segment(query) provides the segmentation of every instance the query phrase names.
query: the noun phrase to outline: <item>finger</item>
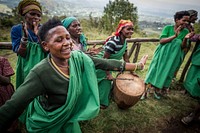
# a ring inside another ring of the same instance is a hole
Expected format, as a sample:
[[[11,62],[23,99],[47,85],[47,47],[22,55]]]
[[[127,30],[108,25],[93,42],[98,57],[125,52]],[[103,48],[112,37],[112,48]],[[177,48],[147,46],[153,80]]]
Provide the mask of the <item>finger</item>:
[[[93,47],[94,49],[96,46],[96,44],[94,44]]]

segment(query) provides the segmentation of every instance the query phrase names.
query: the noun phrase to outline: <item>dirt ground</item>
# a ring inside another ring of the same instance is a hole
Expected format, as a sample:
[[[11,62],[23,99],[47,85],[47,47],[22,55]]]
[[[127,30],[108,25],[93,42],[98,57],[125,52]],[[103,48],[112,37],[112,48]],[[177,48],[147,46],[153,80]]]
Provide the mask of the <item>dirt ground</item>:
[[[162,133],[200,133],[200,121],[194,120],[196,121],[194,121],[188,125],[184,125],[180,120],[182,118],[172,118],[170,121],[169,120],[166,128],[161,130]]]

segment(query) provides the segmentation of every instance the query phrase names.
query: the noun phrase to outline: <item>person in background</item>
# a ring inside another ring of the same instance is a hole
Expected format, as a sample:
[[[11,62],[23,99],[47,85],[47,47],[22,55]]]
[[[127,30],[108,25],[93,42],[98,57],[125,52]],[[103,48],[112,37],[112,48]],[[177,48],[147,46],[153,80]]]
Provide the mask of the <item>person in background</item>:
[[[188,28],[188,30],[191,30],[189,31],[194,32],[194,28],[193,25],[198,19],[198,12],[195,10],[188,10],[188,11],[190,15],[189,23],[188,24],[186,28]],[[197,42],[199,40],[200,36],[200,34],[195,34],[194,37],[193,35],[191,39],[190,37],[190,41],[193,42]]]
[[[82,32],[82,28],[80,23],[77,18],[73,17],[66,17],[66,18],[62,20],[63,26],[67,29],[70,34],[73,41],[73,50],[80,50],[86,52],[87,50],[87,41],[85,36]]]
[[[31,68],[32,68],[39,62],[48,55],[44,52],[39,44],[39,40],[37,35],[40,24],[42,14],[42,10],[41,6],[39,2],[35,0],[21,0],[18,5],[18,10],[19,14],[23,17],[23,20],[21,24],[15,25],[12,27],[11,32],[12,50],[18,55],[18,59],[16,67],[16,89],[22,84],[25,78],[29,72]]]
[[[96,55],[95,56],[95,57],[109,59],[115,59],[120,60],[123,58],[125,62],[129,62],[128,54],[127,53],[127,45],[126,38],[131,38],[131,36],[133,33],[133,23],[129,20],[120,20],[120,21],[116,30],[112,35],[108,37],[106,41],[104,47],[103,45],[103,50]],[[113,77],[110,71],[106,71],[99,69],[95,72],[97,72],[98,85],[99,91],[101,108],[104,109],[108,107],[109,103],[110,94],[112,87],[112,81]],[[137,65],[142,69],[143,65],[141,64]]]
[[[82,34],[82,29],[81,25],[79,21],[76,17],[66,17],[66,18],[62,20],[63,25],[69,32],[72,38],[73,42],[73,50],[80,50],[87,54],[91,55],[95,55],[99,53],[98,52],[102,49],[102,47],[96,48],[96,45],[91,46],[93,47],[87,48],[87,39],[83,33]]]
[[[5,104],[6,101],[10,99],[14,92],[14,87],[11,82],[11,76],[14,75],[14,72],[8,60],[4,57],[0,56],[0,107]],[[17,130],[17,121],[18,120],[14,121],[12,125],[8,130],[8,132],[16,132]]]
[[[3,132],[12,120],[20,115],[20,112],[28,106],[26,117],[26,125],[28,132],[36,132],[77,133],[81,132],[78,121],[88,120],[97,116],[100,108],[98,88],[96,76],[95,68],[107,70],[124,71],[132,71],[138,68],[135,63],[127,63],[122,61],[114,60],[101,59],[86,55],[84,52],[77,50],[72,51],[72,40],[69,33],[63,25],[60,20],[53,18],[42,25],[38,33],[43,49],[49,52],[48,57],[44,59],[33,68],[30,72],[21,86],[16,91],[9,101],[6,102],[0,109],[0,132]],[[143,66],[146,62],[147,58],[142,58],[141,63]]]
[[[189,20],[189,13],[186,11],[180,11],[175,13],[174,17],[175,25],[168,25],[164,27],[160,36],[160,43],[156,49],[151,63],[148,70],[145,80],[145,82],[147,89],[141,99],[147,98],[147,94],[149,90],[153,94],[155,99],[160,99],[160,95],[161,96],[165,95],[168,91],[170,85],[175,73],[181,65],[184,58],[184,54],[185,54],[184,50],[187,46],[188,39],[192,37],[193,33],[189,33],[189,32],[185,27]]]
[[[187,73],[186,78],[183,84],[185,89],[187,90],[192,97],[198,100],[198,103],[192,112],[188,115],[182,118],[181,120],[184,124],[189,125],[192,121],[196,119],[200,120],[200,59],[200,37],[197,43],[198,43],[198,45],[197,50],[192,54],[192,58],[190,67]]]
[[[196,45],[192,53],[191,58],[191,64],[187,73],[186,78],[183,84],[187,92],[194,98],[198,100],[198,102],[196,106],[193,111],[186,116],[181,119],[182,123],[183,123],[186,125],[188,125],[195,120],[200,120],[200,60],[199,62],[200,56],[200,34],[196,34],[189,40],[192,42],[196,42]],[[191,15],[191,23],[195,23],[196,19],[197,21],[198,12],[194,10],[189,10],[189,12]],[[192,31],[194,31],[194,29],[192,26]]]

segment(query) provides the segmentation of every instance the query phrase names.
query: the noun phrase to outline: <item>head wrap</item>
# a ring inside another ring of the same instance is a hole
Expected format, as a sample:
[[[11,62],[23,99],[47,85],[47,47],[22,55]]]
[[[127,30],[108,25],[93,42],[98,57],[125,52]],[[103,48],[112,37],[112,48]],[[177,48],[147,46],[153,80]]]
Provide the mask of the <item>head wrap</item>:
[[[108,37],[104,43],[105,45],[107,41],[113,36],[119,36],[122,29],[127,26],[133,26],[133,23],[129,20],[125,20],[121,19],[115,32],[113,32],[111,36]]]
[[[120,21],[117,28],[115,33],[114,34],[114,35],[119,36],[120,34],[120,32],[124,27],[129,26],[133,26],[133,23],[129,20],[122,20],[124,19],[120,20]]]
[[[191,16],[198,16],[198,12],[195,10],[188,10],[188,12],[190,15]]]
[[[62,23],[65,28],[68,28],[73,21],[77,20],[77,18],[73,17],[68,17],[64,19],[63,18]]]
[[[24,0],[20,1],[20,3],[18,5],[18,10],[19,14],[23,16],[28,12],[31,10],[36,10],[40,12],[42,12],[42,8],[39,2],[35,0]]]
[[[66,18],[62,20],[62,22],[63,26],[67,29],[73,21],[76,21],[74,20],[78,21],[79,20],[75,17],[66,17]],[[87,44],[87,40],[84,34],[82,33],[79,38],[80,40],[81,45],[83,46],[84,50],[86,50]]]

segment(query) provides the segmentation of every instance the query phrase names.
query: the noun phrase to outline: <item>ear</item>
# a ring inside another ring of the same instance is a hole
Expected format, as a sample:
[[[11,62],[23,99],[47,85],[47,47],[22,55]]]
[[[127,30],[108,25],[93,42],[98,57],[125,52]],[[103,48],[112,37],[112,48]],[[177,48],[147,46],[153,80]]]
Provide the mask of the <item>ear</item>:
[[[49,52],[49,49],[47,44],[44,40],[43,42],[42,40],[41,45],[45,52]]]

